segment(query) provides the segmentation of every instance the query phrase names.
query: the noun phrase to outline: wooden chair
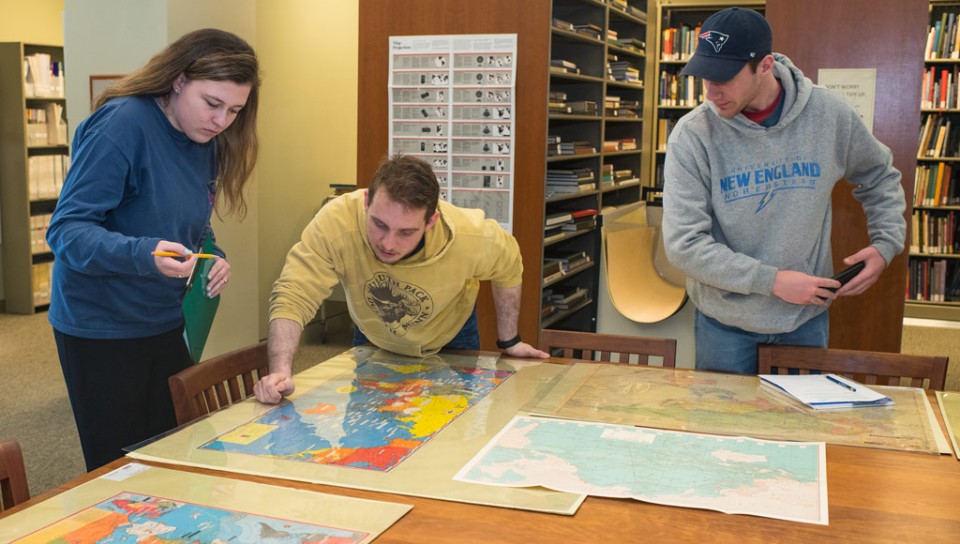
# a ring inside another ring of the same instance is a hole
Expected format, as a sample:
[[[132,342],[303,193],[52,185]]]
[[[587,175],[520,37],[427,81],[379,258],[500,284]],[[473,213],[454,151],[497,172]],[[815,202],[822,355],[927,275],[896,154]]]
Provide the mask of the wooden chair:
[[[30,498],[22,452],[19,442],[13,439],[0,441],[0,512],[26,501]]]
[[[254,384],[268,374],[268,358],[266,341],[252,346],[240,349],[211,358],[171,376],[168,381],[178,423],[182,425],[204,415],[252,396]]]
[[[759,345],[758,350],[758,374],[788,374],[792,369],[802,374],[808,374],[813,370],[844,375],[864,384],[901,385],[901,378],[908,378],[910,386],[939,390],[943,390],[945,384],[948,361],[948,356],[925,356],[894,353],[778,345]]]
[[[650,356],[662,356],[662,366],[674,368],[676,363],[676,339],[636,337],[630,336],[583,332],[544,329],[540,331],[539,349],[555,356],[584,360],[629,363],[648,365]],[[636,361],[630,361],[632,355],[636,355]],[[617,356],[615,362],[613,355]]]

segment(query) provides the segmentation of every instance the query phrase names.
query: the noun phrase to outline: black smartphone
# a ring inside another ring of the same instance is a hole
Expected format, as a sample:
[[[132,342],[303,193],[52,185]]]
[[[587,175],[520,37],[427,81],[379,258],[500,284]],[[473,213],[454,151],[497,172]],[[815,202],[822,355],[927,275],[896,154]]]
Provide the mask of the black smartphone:
[[[836,274],[831,278],[840,282],[841,287],[847,283],[863,269],[865,265],[865,261],[860,261]],[[824,287],[827,289],[834,292],[839,288]]]

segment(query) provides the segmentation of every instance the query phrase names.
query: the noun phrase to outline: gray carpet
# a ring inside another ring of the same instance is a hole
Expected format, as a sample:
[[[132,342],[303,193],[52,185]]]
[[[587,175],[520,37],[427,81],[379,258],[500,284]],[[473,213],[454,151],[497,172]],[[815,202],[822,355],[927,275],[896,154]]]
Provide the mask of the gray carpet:
[[[46,312],[30,316],[0,314],[0,423],[0,439],[15,438],[20,441],[24,454],[31,496],[35,496],[84,473],[85,469],[76,428],[59,363],[51,328],[46,319]],[[326,344],[320,344],[320,335],[316,325],[307,328],[294,364],[295,371],[300,371],[350,348],[352,328],[349,318],[339,317],[328,321]]]

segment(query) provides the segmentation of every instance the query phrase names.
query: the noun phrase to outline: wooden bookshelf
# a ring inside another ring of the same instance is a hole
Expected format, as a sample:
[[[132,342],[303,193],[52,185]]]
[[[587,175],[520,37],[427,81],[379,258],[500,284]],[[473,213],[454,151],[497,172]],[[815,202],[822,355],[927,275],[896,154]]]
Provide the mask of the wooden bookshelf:
[[[53,124],[55,112],[65,109],[64,89],[46,91],[25,85],[25,57],[36,54],[47,54],[53,62],[63,63],[63,47],[0,42],[0,71],[4,76],[0,81],[0,203],[2,216],[3,252],[3,277],[5,312],[29,314],[48,306],[53,256],[43,241],[45,230],[44,222],[56,205],[59,188],[68,166],[69,152],[65,124],[60,130],[50,129],[54,136],[48,136],[46,128],[37,132],[38,120],[43,120],[41,112],[45,113],[47,126]]]
[[[920,102],[920,120],[914,191],[907,195],[912,202],[905,312],[906,316],[960,321],[960,82],[960,42],[957,37],[960,26],[960,1],[934,1],[929,3],[929,14],[923,57],[923,80]]]
[[[739,2],[730,2],[722,0],[705,1],[675,0],[664,0],[657,3],[655,15],[659,24],[655,37],[656,48],[651,54],[653,69],[656,85],[651,87],[650,93],[655,112],[655,120],[650,126],[653,158],[650,162],[650,186],[663,187],[663,167],[669,134],[677,120],[704,101],[704,93],[702,79],[679,74],[695,51],[697,40],[697,30],[704,20],[717,11],[733,6],[747,7],[763,14],[765,2],[761,0],[747,0]]]
[[[592,0],[563,0],[524,2],[497,0],[477,4],[455,0],[398,0],[391,3],[391,10],[383,10],[375,0],[360,0],[359,126],[363,127],[359,136],[357,176],[359,184],[365,186],[389,146],[387,86],[390,36],[517,33],[518,40],[515,110],[515,168],[513,233],[519,243],[524,260],[523,290],[519,331],[525,340],[535,345],[541,326],[595,331],[600,249],[600,215],[596,215],[597,227],[569,232],[545,242],[544,215],[562,210],[579,211],[638,202],[646,152],[644,122],[646,54],[647,33],[646,0],[623,2]],[[574,194],[549,193],[546,184],[547,170],[586,167],[595,172],[592,186]],[[578,268],[561,278],[543,281],[544,252],[579,252],[589,254],[592,265]],[[560,312],[541,318],[543,290],[574,285],[590,291],[588,296]],[[483,286],[479,303],[482,348],[495,349],[496,319],[488,286]],[[547,155],[547,136],[558,134],[565,143],[588,142],[590,149],[581,148],[576,155]],[[633,174],[618,185],[601,183],[602,166]],[[550,111],[550,91],[566,93],[563,101],[580,103],[568,111]],[[594,31],[554,27],[553,18],[595,26]],[[551,59],[563,58],[578,69],[551,70]],[[617,77],[607,71],[608,62],[631,64],[616,65]],[[618,148],[604,150],[604,140],[616,140]],[[607,102],[616,99],[622,107],[606,109]],[[597,105],[592,111],[586,102]]]

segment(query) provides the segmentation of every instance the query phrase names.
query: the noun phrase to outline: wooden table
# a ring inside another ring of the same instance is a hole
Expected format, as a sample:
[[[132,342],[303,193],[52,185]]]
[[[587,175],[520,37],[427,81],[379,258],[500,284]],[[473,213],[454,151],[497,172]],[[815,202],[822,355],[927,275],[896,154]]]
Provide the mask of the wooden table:
[[[147,464],[347,496],[411,504],[415,507],[376,541],[386,543],[472,543],[609,542],[737,542],[804,542],[872,542],[909,543],[960,542],[960,462],[953,456],[828,445],[826,449],[830,524],[823,526],[742,515],[730,515],[712,511],[658,505],[629,500],[588,497],[574,516],[555,515],[360,490],[156,463]],[[0,519],[132,461],[122,459],[74,480],[1,514]],[[936,396],[928,392],[935,407]]]

